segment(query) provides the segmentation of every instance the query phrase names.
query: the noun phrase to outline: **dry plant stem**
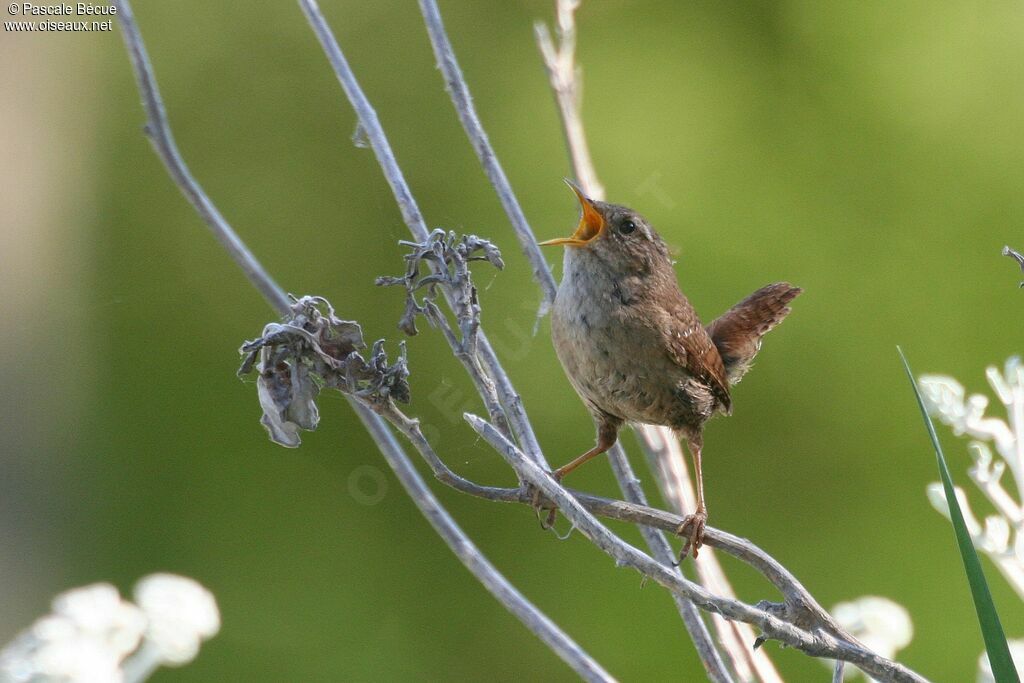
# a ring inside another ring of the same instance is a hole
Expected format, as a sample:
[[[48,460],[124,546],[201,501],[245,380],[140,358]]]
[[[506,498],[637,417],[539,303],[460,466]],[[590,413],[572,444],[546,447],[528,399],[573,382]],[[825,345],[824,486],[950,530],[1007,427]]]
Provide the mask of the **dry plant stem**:
[[[288,314],[291,302],[237,235],[195,180],[180,154],[172,133],[145,46],[140,37],[129,2],[115,0],[122,31],[147,116],[146,132],[157,154],[182,192],[209,227],[216,238],[240,267],[250,281],[279,315]]]
[[[604,191],[590,157],[580,109],[582,97],[582,71],[575,63],[576,30],[575,13],[582,0],[556,0],[558,46],[554,44],[550,33],[543,23],[536,24],[536,37],[555,96],[574,174],[587,196],[604,200]],[[753,681],[754,672],[763,683],[781,683],[782,680],[764,649],[751,650],[748,645],[754,636],[748,625],[727,621],[719,615],[712,615],[720,643],[728,654],[737,675],[744,682]],[[695,509],[695,498],[684,455],[674,434],[666,427],[642,426],[641,432],[657,434],[668,446],[661,455],[671,460],[670,472],[679,475],[671,479],[664,479],[664,471],[652,466],[661,489],[674,488],[683,495],[668,501],[677,503],[675,508],[680,514]],[[736,597],[712,551],[707,552],[704,559],[696,562],[701,583],[718,594]],[[653,454],[646,440],[641,440],[650,462]],[[629,497],[621,477],[618,482]]]
[[[358,415],[373,437],[396,475],[427,519],[460,560],[495,597],[584,679],[590,681],[614,681],[612,677],[542,612],[522,595],[486,559],[429,491],[404,452],[397,444],[381,417],[350,399]],[[147,130],[154,140],[159,155],[174,180],[190,200],[200,198],[192,203],[202,218],[241,267],[270,306],[282,316],[290,312],[290,299],[266,272],[248,248],[237,236],[187,170],[173,143],[173,137],[162,107],[158,86],[128,0],[116,0],[118,17],[149,120]],[[480,492],[489,492],[488,487],[478,487]]]
[[[552,303],[557,289],[554,278],[538,247],[537,242],[479,119],[472,102],[472,97],[457,61],[435,0],[420,0],[420,5],[434,52],[455,109],[488,178],[494,187],[514,229],[523,251],[529,261],[547,304]],[[712,681],[732,681],[696,608],[684,599],[674,596],[681,615]],[[618,456],[613,455],[613,467],[627,500],[646,505],[646,498],[638,485],[622,450],[618,447]],[[641,531],[655,556],[666,565],[671,565],[674,556],[670,545],[661,533],[648,527],[641,527]]]
[[[672,593],[673,600],[696,649],[710,680],[716,683],[732,683],[733,679],[725,665],[696,606],[692,602],[676,593]],[[618,442],[609,452],[608,457],[613,471],[622,488],[624,497],[630,502],[646,506],[647,500],[639,481],[634,473],[624,450]],[[637,525],[654,558],[663,565],[670,566],[675,574],[682,578],[682,574],[679,568],[674,566],[675,554],[663,532],[645,525]]]
[[[556,100],[574,175],[587,195],[597,199],[604,199],[604,189],[591,162],[581,115],[582,85],[581,69],[575,65],[576,29],[574,15],[580,4],[579,0],[556,0],[558,46],[554,44],[550,32],[542,22],[535,26],[538,44]],[[758,668],[764,671],[761,680],[765,683],[782,683],[764,650],[753,650],[749,646],[754,636],[749,627],[728,621],[719,615],[712,614],[712,619],[718,633],[721,645],[729,655],[737,677],[745,683],[753,681],[752,669]],[[677,596],[676,601],[682,617],[705,664],[706,641],[714,647],[704,625],[697,631]],[[647,500],[639,486],[631,487],[612,457],[613,470],[626,499],[636,503],[642,503]],[[660,543],[667,543],[662,536],[658,545],[651,545],[651,539],[647,539],[649,546],[660,560]],[[664,428],[650,427],[661,431],[669,438],[673,438],[671,432]],[[745,631],[749,637],[740,640],[736,631]],[[730,591],[716,590],[722,595],[735,595]],[[713,668],[708,668],[709,676],[717,675]],[[676,508],[681,513],[695,508]],[[760,666],[753,666],[751,660],[759,660]]]
[[[575,528],[599,548],[615,560],[617,565],[631,567],[673,592],[687,598],[702,609],[757,626],[767,638],[780,641],[812,656],[846,661],[854,664],[878,680],[921,683],[927,680],[898,663],[880,656],[864,648],[841,630],[829,616],[814,603],[804,604],[797,614],[792,614],[791,595],[786,593],[787,605],[779,605],[763,602],[752,606],[737,600],[714,595],[703,587],[677,575],[672,570],[616,536],[587,510],[582,501],[565,490],[546,472],[525,456],[493,426],[477,416],[466,414],[465,419],[525,479],[556,505]],[[767,566],[775,567],[767,576],[774,581],[793,580],[789,573],[747,542],[717,530],[712,534],[709,528],[706,542],[717,547],[730,546],[743,559],[764,571]],[[654,517],[668,516],[679,517],[655,510]],[[797,582],[793,587],[805,592]],[[778,615],[793,619],[791,623]]]
[[[437,62],[463,127],[468,136],[489,180],[495,188],[502,206],[509,218],[522,248],[533,268],[533,272],[547,304],[554,302],[557,286],[550,270],[546,267],[537,242],[501,165],[480,122],[472,102],[472,98],[454,54],[435,0],[420,0],[420,5]]]
[[[721,550],[748,564],[767,578],[784,597],[784,605],[771,605],[772,612],[788,611],[794,622],[802,628],[817,627],[842,640],[853,640],[814,599],[793,575],[772,557],[749,541],[712,527],[706,527],[706,545]],[[393,405],[380,408],[380,414],[406,436],[428,464],[438,480],[464,493],[492,501],[532,504],[533,499],[530,493],[521,489],[483,486],[463,478],[451,471],[422,434],[417,420],[407,417]],[[680,515],[652,508],[646,505],[606,498],[574,490],[565,490],[565,495],[574,497],[582,507],[592,514],[670,532],[678,528],[683,519]],[[519,456],[522,452],[502,435],[497,441],[493,436],[494,427],[475,416],[468,416],[474,429],[507,458],[510,451]]]
[[[370,408],[349,397],[349,401],[408,494],[434,529],[456,556],[487,589],[583,679],[589,681],[614,681],[611,676],[556,625],[525,598],[483,555],[438,502],[384,422]]]
[[[636,431],[664,500],[675,510],[681,513],[694,509],[696,503],[694,491],[680,443],[669,430],[648,425],[642,425]],[[730,621],[713,614],[713,622],[721,644],[729,654],[738,676],[744,681],[753,680],[754,675],[766,683],[781,683],[781,679],[770,659],[759,649],[754,651],[749,645],[756,636],[750,626],[741,622]],[[713,549],[709,549],[694,561],[700,583],[716,594],[736,597]]]
[[[488,178],[494,187],[514,229],[523,251],[529,261],[547,304],[553,302],[557,287],[551,271],[541,253],[534,235],[475,110],[470,92],[456,58],[435,0],[421,0],[420,5],[436,59],[455,109]],[[695,606],[682,598],[674,596],[684,622],[694,641],[700,657],[712,681],[732,681]],[[616,473],[628,500],[646,505],[646,499],[638,485],[622,450],[618,448],[613,455]],[[670,566],[675,556],[670,545],[661,532],[641,525],[641,531],[658,560]]]
[[[429,231],[401,170],[375,111],[363,92],[335,38],[330,30],[315,0],[299,0],[299,4],[318,39],[345,93],[357,115],[359,122],[391,188],[404,220],[416,241],[426,241]],[[475,383],[480,391],[495,391],[514,435],[530,455],[543,466],[547,466],[539,449],[518,395],[513,391],[483,330],[478,329],[479,358],[486,369],[486,374],[470,368]],[[451,292],[446,288],[441,289],[451,307]]]
[[[573,15],[582,0],[560,0],[556,3],[558,46],[554,41],[546,25],[539,21],[535,26],[535,33],[559,112],[571,164],[576,173],[579,184],[593,198],[603,197],[604,191],[594,171],[581,118],[578,113],[582,96],[582,89],[575,58],[576,31]]]

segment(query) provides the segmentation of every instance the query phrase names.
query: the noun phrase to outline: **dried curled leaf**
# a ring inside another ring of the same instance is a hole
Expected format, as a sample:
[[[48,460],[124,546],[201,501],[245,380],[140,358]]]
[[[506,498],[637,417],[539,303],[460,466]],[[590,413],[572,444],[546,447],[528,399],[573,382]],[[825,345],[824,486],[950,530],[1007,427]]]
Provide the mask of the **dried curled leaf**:
[[[381,339],[374,344],[368,361],[358,351],[367,348],[358,323],[338,319],[331,304],[321,297],[306,296],[294,302],[291,313],[285,321],[266,325],[260,338],[244,343],[239,352],[245,355],[238,373],[243,376],[254,369],[258,372],[257,387],[263,414],[261,421],[273,442],[289,447],[300,445],[299,430],[314,430],[320,420],[315,400],[322,388],[332,388],[358,397],[371,403],[385,403],[390,400],[409,402],[410,393],[404,343],[395,363],[389,364]]]
[[[499,250],[492,242],[474,235],[459,235],[436,228],[424,242],[399,241],[401,245],[409,247],[413,250],[405,256],[406,271],[403,277],[381,276],[376,279],[377,286],[403,286],[406,291],[406,306],[398,324],[399,329],[411,337],[417,334],[416,317],[423,314],[432,324],[436,324],[437,309],[433,302],[437,297],[439,285],[448,287],[452,294],[454,308],[464,339],[474,332],[479,323],[480,309],[468,265],[471,261],[486,261],[500,270],[505,266]],[[424,262],[430,262],[429,274],[420,277]],[[422,304],[415,295],[423,289]]]

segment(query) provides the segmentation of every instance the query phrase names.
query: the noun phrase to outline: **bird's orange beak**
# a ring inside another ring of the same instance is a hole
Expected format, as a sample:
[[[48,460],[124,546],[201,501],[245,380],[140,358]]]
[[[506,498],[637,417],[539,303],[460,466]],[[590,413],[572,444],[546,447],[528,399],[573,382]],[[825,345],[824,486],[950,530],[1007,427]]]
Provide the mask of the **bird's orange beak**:
[[[605,226],[605,221],[603,216],[596,208],[591,200],[585,196],[578,186],[566,178],[565,183],[572,189],[580,203],[582,210],[582,214],[577,228],[571,237],[565,238],[558,238],[538,243],[542,246],[567,245],[572,246],[584,246],[601,233]]]

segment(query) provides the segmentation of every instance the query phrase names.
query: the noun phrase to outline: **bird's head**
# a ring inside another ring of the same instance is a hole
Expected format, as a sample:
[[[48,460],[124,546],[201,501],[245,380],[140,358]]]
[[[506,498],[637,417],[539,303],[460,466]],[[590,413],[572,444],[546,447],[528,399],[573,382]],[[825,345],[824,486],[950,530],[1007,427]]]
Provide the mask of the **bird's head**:
[[[553,239],[538,243],[542,246],[562,245],[567,247],[567,257],[593,257],[609,268],[626,273],[641,273],[648,272],[664,264],[670,266],[668,250],[664,242],[643,216],[628,207],[590,199],[571,181],[565,180],[579,200],[582,212],[577,228],[570,237]]]

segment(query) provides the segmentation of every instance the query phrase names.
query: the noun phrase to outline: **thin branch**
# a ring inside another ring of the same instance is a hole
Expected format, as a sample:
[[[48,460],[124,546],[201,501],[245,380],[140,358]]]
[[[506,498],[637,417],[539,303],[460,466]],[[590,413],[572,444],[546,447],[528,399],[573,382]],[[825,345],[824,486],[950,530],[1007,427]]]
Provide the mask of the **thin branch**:
[[[420,0],[420,6],[435,55],[457,114],[486,173],[497,193],[519,240],[524,254],[531,265],[546,301],[553,302],[556,290],[555,280],[546,261],[540,252],[535,236],[527,221],[473,106],[472,97],[456,58],[435,0]],[[684,599],[674,595],[680,614],[712,681],[732,681],[696,608]],[[614,472],[628,501],[645,505],[646,499],[633,474],[621,448],[617,448],[611,455]],[[641,526],[641,532],[655,556],[667,566],[671,566],[674,558],[671,546],[660,532]]]
[[[663,498],[672,509],[682,514],[695,508],[696,503],[694,491],[680,443],[669,430],[649,425],[642,425],[635,429]],[[753,680],[754,675],[766,683],[781,683],[781,679],[774,666],[762,649],[754,650],[748,646],[756,636],[750,626],[741,622],[730,621],[713,614],[713,621],[721,644],[728,653],[739,677],[745,681]],[[717,594],[732,598],[736,595],[713,549],[709,549],[694,560],[700,583]]]
[[[399,479],[423,514],[460,560],[503,606],[518,617],[521,621],[584,679],[590,681],[614,681],[612,677],[542,612],[513,587],[483,555],[429,491],[381,418],[366,407],[349,399]],[[270,306],[283,316],[290,312],[291,302],[286,294],[265,271],[248,248],[238,237],[188,171],[176,148],[163,108],[158,86],[128,0],[115,0],[123,35],[150,122],[147,127],[156,149],[173,179],[193,204],[200,216],[215,234]],[[488,487],[478,487],[480,492],[489,492]],[[453,481],[466,481],[456,476]]]
[[[147,118],[145,131],[158,155],[179,188],[232,258],[239,266],[256,289],[279,315],[287,315],[292,303],[223,217],[192,175],[180,154],[172,134],[150,61],[136,24],[130,4],[127,0],[115,1],[119,21],[123,29],[122,33],[133,68]]]
[[[410,497],[456,556],[498,601],[507,607],[529,630],[535,634],[582,678],[588,681],[614,681],[612,677],[553,622],[541,612],[510,583],[485,557],[440,504],[427,486],[385,424],[371,409],[350,397],[349,402],[352,406]]]
[[[462,125],[474,148],[488,178],[495,188],[503,208],[508,216],[523,251],[532,266],[534,276],[548,305],[554,302],[557,285],[541,254],[537,242],[504,171],[479,120],[469,91],[447,35],[435,0],[420,0],[420,5],[437,62]]]
[[[789,571],[770,555],[749,541],[710,526],[706,528],[705,544],[729,554],[746,563],[759,572],[778,589],[784,600],[783,609],[794,623],[801,628],[818,627],[839,639],[853,641]],[[409,440],[425,460],[439,481],[469,495],[492,501],[533,504],[533,496],[525,489],[482,486],[458,476],[450,470],[421,432],[418,421],[407,417],[393,404],[378,407],[379,412]],[[683,520],[683,516],[649,507],[645,504],[611,499],[571,489],[563,489],[565,495],[573,497],[591,514],[669,532],[676,530]],[[475,416],[468,416],[472,427],[507,458],[510,446],[517,455],[522,454],[503,434],[497,441],[490,432],[494,427]]]
[[[396,160],[390,144],[374,109],[362,90],[315,0],[298,0],[301,8],[318,39],[339,81],[357,116],[359,122],[389,184],[407,225],[416,240],[422,242],[427,240],[429,232],[416,202]],[[501,403],[508,413],[507,417],[514,434],[527,453],[541,465],[547,466],[519,397],[512,388],[482,328],[478,331],[479,354],[495,386]],[[452,308],[451,290],[443,288],[446,299]]]
[[[558,0],[556,4],[558,45],[556,45],[547,26],[542,22],[535,23],[535,34],[559,111],[572,167],[579,185],[591,198],[603,198],[604,190],[594,171],[579,110],[582,97],[580,69],[575,62],[576,35],[574,13],[581,4],[581,0]]]
[[[698,654],[710,680],[716,682],[732,682],[733,678],[726,667],[697,608],[692,602],[673,592],[672,596],[686,629],[693,641]],[[638,505],[647,506],[647,499],[621,445],[617,443],[609,452],[609,460],[613,471],[627,501]],[[663,531],[644,525],[637,525],[654,558],[663,565],[671,567],[676,575],[682,578],[682,573],[678,567],[673,566],[675,554]]]
[[[591,160],[581,114],[582,96],[582,70],[575,62],[576,35],[575,12],[582,4],[581,0],[556,0],[558,46],[545,24],[535,24],[536,38],[555,97],[573,172],[584,192],[592,198],[604,200],[604,190]],[[680,495],[666,498],[680,514],[695,509],[695,498],[684,455],[674,434],[667,427],[643,425],[638,428],[642,436],[656,437],[666,445],[658,454],[653,451],[651,438],[641,438],[641,444],[650,462],[656,462],[658,466],[652,468],[662,491],[673,490]],[[727,622],[718,615],[712,615],[720,641],[729,656],[738,676],[744,681],[750,681],[754,671],[763,683],[781,683],[782,679],[763,649],[752,650],[745,645],[753,635],[749,627],[741,623]],[[712,551],[708,552],[705,559],[697,561],[698,574],[703,585],[722,595],[736,597]]]
[[[615,560],[617,566],[632,567],[672,592],[686,597],[702,609],[757,626],[765,638],[778,640],[811,656],[849,661],[876,678],[887,681],[923,683],[926,679],[902,665],[868,650],[847,634],[829,617],[812,609],[793,615],[790,604],[778,605],[762,602],[756,607],[736,600],[715,595],[701,586],[681,577],[651,557],[616,536],[596,519],[579,500],[560,486],[551,476],[523,454],[495,428],[484,420],[472,414],[465,414],[465,419],[476,432],[495,448],[518,473],[558,507],[574,527],[599,548]],[[775,563],[769,558],[757,554],[745,555],[751,548],[739,539],[723,532],[714,533],[715,543],[710,542],[711,534],[709,529],[708,544],[723,548],[727,546],[744,554],[747,561]],[[776,580],[784,579],[788,572],[772,572]],[[669,515],[658,511],[656,516]]]

